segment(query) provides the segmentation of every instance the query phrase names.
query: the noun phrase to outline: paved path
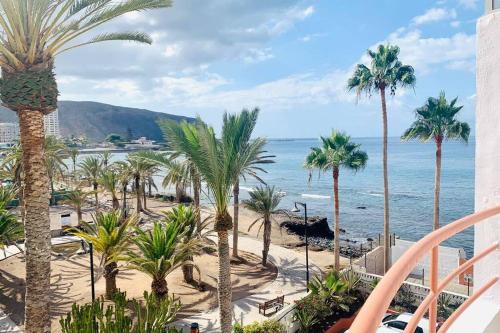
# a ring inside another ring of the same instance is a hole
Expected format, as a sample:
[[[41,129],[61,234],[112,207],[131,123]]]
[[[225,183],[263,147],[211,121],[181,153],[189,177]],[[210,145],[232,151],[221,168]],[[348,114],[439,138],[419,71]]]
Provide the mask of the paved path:
[[[269,260],[277,267],[278,271],[276,280],[272,283],[263,291],[258,292],[245,298],[233,302],[233,307],[234,319],[245,324],[248,324],[254,321],[261,321],[267,318],[258,313],[258,303],[273,299],[284,294],[286,304],[290,304],[306,295],[306,288],[305,277],[306,273],[305,264],[305,258],[304,254],[278,246],[272,245],[270,247]],[[189,332],[190,323],[197,322],[200,326],[200,332],[220,332],[219,325],[219,315],[218,308],[175,322],[173,325],[179,328],[185,328],[185,332]],[[261,257],[262,245],[261,241],[246,237],[239,237],[239,249],[243,251],[255,254]],[[311,277],[320,272],[320,268],[309,260],[310,273]]]
[[[0,309],[0,333],[22,333],[21,329],[19,329],[11,319]],[[24,244],[19,244],[18,246],[12,245],[0,250],[0,261],[1,261],[10,257],[18,254],[24,251]],[[63,236],[61,237],[56,237],[51,239],[52,245],[59,245],[67,243],[80,242],[80,238],[73,236]]]

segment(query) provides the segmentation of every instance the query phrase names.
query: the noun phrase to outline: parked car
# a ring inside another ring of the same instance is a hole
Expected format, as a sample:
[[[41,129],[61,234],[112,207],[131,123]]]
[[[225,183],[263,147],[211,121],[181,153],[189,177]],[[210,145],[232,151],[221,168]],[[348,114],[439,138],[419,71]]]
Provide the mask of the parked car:
[[[411,318],[414,316],[410,313],[392,314],[387,313],[383,319],[376,333],[388,333],[403,332]],[[419,322],[414,332],[415,333],[429,333],[429,323],[428,319],[422,318]],[[349,330],[345,332],[345,333],[349,333]]]

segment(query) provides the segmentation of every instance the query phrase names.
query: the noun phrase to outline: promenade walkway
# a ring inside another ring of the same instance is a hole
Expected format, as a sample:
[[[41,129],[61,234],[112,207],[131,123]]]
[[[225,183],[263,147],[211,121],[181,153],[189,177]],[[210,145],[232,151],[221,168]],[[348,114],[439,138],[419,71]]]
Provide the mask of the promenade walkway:
[[[275,298],[284,295],[285,297],[285,305],[290,304],[306,295],[306,285],[305,281],[306,271],[304,254],[275,245],[270,246],[269,260],[277,267],[278,271],[276,280],[268,286],[265,290],[239,300],[233,302],[233,312],[234,319],[244,324],[248,324],[254,321],[261,321],[267,318],[258,313],[258,304]],[[200,325],[200,331],[205,333],[214,332],[220,332],[219,325],[219,313],[218,308],[217,308],[177,321],[173,325],[178,328],[184,328],[187,333],[191,323],[196,322]],[[246,237],[239,237],[239,250],[261,256],[262,246],[261,241]],[[320,268],[309,260],[310,274],[311,277],[320,273]]]

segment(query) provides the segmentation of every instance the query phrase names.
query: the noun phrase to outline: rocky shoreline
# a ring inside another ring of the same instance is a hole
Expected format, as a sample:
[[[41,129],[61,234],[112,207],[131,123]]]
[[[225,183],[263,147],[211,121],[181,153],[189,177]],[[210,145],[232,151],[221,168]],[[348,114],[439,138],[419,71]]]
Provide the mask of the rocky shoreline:
[[[308,241],[310,249],[314,251],[328,250],[332,251],[333,249],[334,232],[330,227],[326,217],[316,216],[310,216],[308,220],[307,230],[308,234]],[[280,213],[280,227],[290,234],[296,235],[301,241],[301,243],[295,245],[298,247],[305,245],[305,228],[303,216],[298,215],[291,213]],[[359,257],[372,248],[373,246],[371,239],[367,239],[367,243],[364,248],[359,241],[344,239],[340,239],[341,254],[353,257]],[[341,229],[340,232],[345,234],[345,230]]]

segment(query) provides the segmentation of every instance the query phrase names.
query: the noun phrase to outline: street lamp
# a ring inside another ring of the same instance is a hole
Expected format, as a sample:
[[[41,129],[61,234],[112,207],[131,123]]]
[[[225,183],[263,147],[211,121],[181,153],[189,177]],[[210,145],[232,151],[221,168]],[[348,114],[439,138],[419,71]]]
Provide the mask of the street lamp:
[[[88,242],[81,238],[81,242],[83,250],[86,251],[86,245],[85,247],[86,244],[89,250],[90,260],[91,285],[91,292],[92,302],[96,301],[95,300],[95,288],[94,273],[94,269],[93,250],[93,244],[90,242]]]
[[[304,223],[305,229],[304,235],[305,233],[306,259],[306,291],[309,292],[309,270],[308,249],[308,235],[307,231],[308,227],[307,212],[307,207],[306,203],[296,202],[294,202],[294,208],[290,211],[296,213],[300,212],[300,210],[297,206],[302,206],[304,209]]]
[[[465,274],[464,277],[465,281],[466,279],[467,285],[467,296],[470,296],[470,285],[472,281],[473,277],[472,278],[472,274]]]

